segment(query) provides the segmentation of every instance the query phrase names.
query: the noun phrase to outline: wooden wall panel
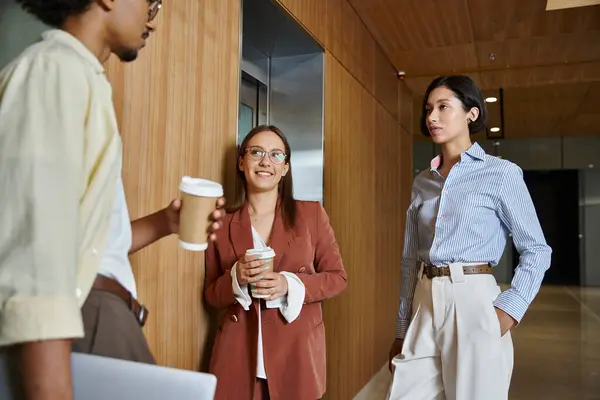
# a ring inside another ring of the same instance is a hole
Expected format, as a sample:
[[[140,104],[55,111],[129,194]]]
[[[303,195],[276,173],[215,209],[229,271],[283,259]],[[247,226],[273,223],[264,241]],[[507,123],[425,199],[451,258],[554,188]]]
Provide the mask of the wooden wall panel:
[[[379,47],[377,46],[375,50],[375,72],[374,95],[390,114],[391,113],[394,118],[398,119],[399,106],[402,102],[398,90],[398,73],[391,65],[387,57]],[[407,101],[411,96],[410,91],[405,98]]]
[[[325,306],[325,324],[327,343],[328,377],[327,397],[331,399],[347,399],[357,392],[357,385],[372,369],[370,361],[371,356],[373,313],[363,311],[371,306],[362,300],[372,297],[374,287],[373,280],[367,278],[373,257],[367,252],[374,246],[373,203],[374,183],[368,172],[374,169],[372,143],[368,136],[363,134],[365,119],[374,107],[363,103],[363,89],[332,56],[327,55],[326,62],[325,99],[325,150],[324,203],[331,219],[349,277],[347,290],[343,295],[327,302]],[[351,184],[353,196],[348,195]],[[347,115],[343,120],[339,115]]]
[[[401,188],[400,197],[400,204],[399,206],[402,211],[401,215],[402,219],[401,224],[402,228],[402,244],[403,242],[406,212],[410,203],[413,178],[413,142],[416,137],[425,137],[419,133],[416,135],[411,134],[410,132],[402,127],[400,127],[400,184]]]
[[[372,96],[380,102],[392,115],[396,116],[397,110],[397,76],[396,71],[356,12],[353,6],[346,0],[277,0],[296,20],[344,66]]]
[[[411,134],[420,134],[419,129],[414,131],[415,126],[419,127],[419,116],[415,114],[415,110],[420,110],[421,102],[417,101],[412,93],[404,81],[399,81],[397,89],[398,91],[398,116],[400,124],[403,128]]]
[[[324,203],[332,221],[349,276],[349,287],[343,295],[326,303],[324,308],[327,336],[328,384],[326,398],[344,400],[352,398],[386,362],[388,352],[395,330],[400,278],[400,258],[402,247],[403,222],[409,198],[412,179],[412,140],[408,134],[402,134],[398,114],[403,111],[405,124],[411,124],[410,112],[399,106],[399,90],[397,72],[347,0],[277,0],[326,48],[325,95],[325,150]],[[412,111],[412,95],[407,89],[402,95],[405,106]]]
[[[363,23],[352,7],[347,1],[342,2],[343,9],[342,20],[342,34],[334,36],[334,40],[342,41],[342,50],[341,54],[334,54],[340,61],[365,87],[370,93],[374,94],[375,54],[376,43]]]
[[[373,197],[375,210],[375,218],[373,222],[375,229],[375,264],[370,269],[368,276],[375,278],[373,301],[369,303],[375,318],[372,328],[374,332],[373,362],[372,366],[376,372],[387,360],[389,349],[395,335],[401,275],[402,234],[404,230],[403,220],[406,210],[401,206],[406,195],[406,187],[402,186],[403,166],[406,161],[405,152],[412,153],[412,147],[403,147],[401,128],[397,120],[382,107],[378,106],[376,111],[375,132],[375,151],[374,156],[375,168],[371,176],[375,183],[375,193]]]
[[[330,216],[341,250],[349,277],[349,287],[343,295],[325,303],[325,323],[327,334],[328,374],[327,399],[351,399],[386,362],[388,349],[394,334],[399,291],[402,220],[405,210],[400,210],[399,200],[407,195],[402,183],[400,171],[405,161],[398,122],[331,54],[326,55],[325,102],[325,206]]]
[[[224,174],[235,170],[223,162],[230,149],[235,148],[239,78],[239,35],[240,1],[182,0],[166,4],[157,19],[157,29],[136,62],[125,65],[112,58],[106,68],[113,86],[116,109],[124,144],[124,159],[123,172],[126,194],[132,219],[146,215],[166,206],[178,193],[178,183],[182,175],[189,174],[216,180],[226,183],[226,194],[231,192],[231,179]],[[210,324],[202,305],[203,263],[204,253],[183,252],[177,245],[178,238],[174,235],[141,251],[132,257],[140,298],[149,308],[150,314],[145,333],[159,364],[186,369],[199,369],[204,352],[204,344]]]

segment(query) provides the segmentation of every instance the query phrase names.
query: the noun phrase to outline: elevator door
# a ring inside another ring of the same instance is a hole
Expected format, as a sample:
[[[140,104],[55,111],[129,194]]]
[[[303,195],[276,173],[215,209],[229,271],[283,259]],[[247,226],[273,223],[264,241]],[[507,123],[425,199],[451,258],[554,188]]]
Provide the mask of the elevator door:
[[[545,273],[544,284],[570,285],[580,285],[579,218],[579,193],[578,170],[526,171],[524,173],[524,179],[530,192],[541,225],[547,242],[553,251],[550,269]],[[519,253],[513,248],[514,266],[518,264]]]
[[[240,100],[238,120],[238,144],[242,142],[247,133],[252,129],[258,125],[267,123],[267,116],[268,112],[267,107],[267,86],[243,71],[242,76],[240,92]]]

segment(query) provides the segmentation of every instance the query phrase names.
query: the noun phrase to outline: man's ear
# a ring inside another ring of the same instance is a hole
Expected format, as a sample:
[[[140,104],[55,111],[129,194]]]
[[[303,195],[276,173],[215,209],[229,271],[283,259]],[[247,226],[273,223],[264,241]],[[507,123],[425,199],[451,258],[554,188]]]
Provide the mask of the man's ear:
[[[96,3],[102,8],[107,11],[112,11],[116,6],[115,2],[119,0],[95,0]]]

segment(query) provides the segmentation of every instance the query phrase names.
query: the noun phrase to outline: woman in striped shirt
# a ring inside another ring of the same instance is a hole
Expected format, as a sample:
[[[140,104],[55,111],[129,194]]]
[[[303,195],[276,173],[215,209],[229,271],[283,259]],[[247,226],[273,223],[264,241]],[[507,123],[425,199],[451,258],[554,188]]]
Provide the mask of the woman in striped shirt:
[[[465,76],[444,76],[434,80],[427,89],[422,107],[421,132],[442,147],[441,154],[432,160],[429,168],[421,172],[414,180],[411,203],[407,215],[402,267],[403,272],[396,338],[390,352],[390,367],[394,377],[388,393],[389,400],[449,399],[468,400],[507,399],[513,365],[513,348],[510,330],[519,323],[538,291],[545,272],[550,266],[551,250],[546,242],[520,168],[511,162],[488,155],[477,143],[472,144],[470,135],[485,129],[487,111],[482,93],[473,80]],[[503,253],[509,232],[520,255],[520,259],[510,288],[502,293],[492,273]]]

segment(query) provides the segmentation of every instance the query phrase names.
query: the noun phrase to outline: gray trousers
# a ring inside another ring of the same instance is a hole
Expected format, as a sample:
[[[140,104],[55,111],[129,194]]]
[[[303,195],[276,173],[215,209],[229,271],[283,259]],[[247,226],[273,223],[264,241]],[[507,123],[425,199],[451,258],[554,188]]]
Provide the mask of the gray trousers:
[[[147,343],[146,339],[140,326],[134,315],[122,299],[112,293],[92,289],[82,308],[82,312],[85,334],[85,338],[74,340],[73,345],[73,351],[83,353],[152,364],[156,363]]]

